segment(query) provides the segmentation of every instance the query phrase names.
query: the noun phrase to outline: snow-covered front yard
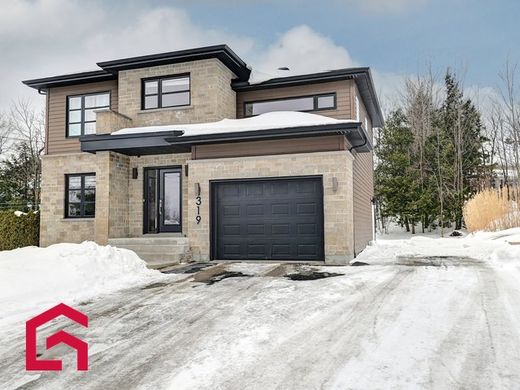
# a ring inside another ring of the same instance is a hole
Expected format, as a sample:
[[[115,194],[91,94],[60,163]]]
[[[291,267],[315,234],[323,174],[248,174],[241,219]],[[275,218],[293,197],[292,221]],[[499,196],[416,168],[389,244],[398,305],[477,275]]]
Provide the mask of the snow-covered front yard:
[[[520,242],[520,228],[496,233],[482,233],[462,238],[439,239],[420,237],[403,240],[380,240],[355,259],[370,265],[354,267],[312,267],[319,271],[337,273],[341,275],[317,280],[292,280],[279,272],[276,264],[229,264],[224,267],[227,271],[240,272],[249,276],[228,278],[210,283],[200,274],[163,274],[148,270],[132,252],[86,243],[80,245],[64,244],[45,249],[25,248],[0,254],[0,388],[49,389],[326,389],[470,389],[515,388],[520,382],[520,245],[510,245],[507,241]],[[64,358],[64,372],[25,372],[25,319],[60,302],[65,302],[82,311],[90,317],[89,329],[84,329],[61,318],[39,332],[40,343],[56,329],[63,328],[89,341],[89,372],[75,372],[74,356],[61,345],[47,351],[41,346],[42,358]]]

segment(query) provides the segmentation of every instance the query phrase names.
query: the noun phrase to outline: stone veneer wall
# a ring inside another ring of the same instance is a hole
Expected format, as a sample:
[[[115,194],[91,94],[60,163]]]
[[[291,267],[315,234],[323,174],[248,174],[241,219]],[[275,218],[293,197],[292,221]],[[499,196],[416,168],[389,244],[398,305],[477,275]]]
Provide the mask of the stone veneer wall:
[[[183,233],[188,236],[195,260],[207,261],[210,255],[209,194],[210,180],[224,179],[314,175],[323,175],[324,196],[325,260],[327,264],[346,264],[354,255],[353,216],[353,156],[346,151],[202,160],[190,160],[190,153],[179,154],[130,157],[111,152],[101,152],[95,155],[83,153],[47,156],[43,157],[41,219],[41,246],[62,242],[80,242],[86,240],[92,240],[106,245],[108,238],[141,236],[143,232],[143,184],[145,167],[182,166],[182,203]],[[64,219],[65,174],[96,172],[96,219]],[[200,224],[196,224],[196,203],[195,182],[200,184],[202,201],[200,212],[202,219]],[[332,188],[332,177],[337,177],[339,185],[335,193]],[[131,168],[138,168],[138,179],[131,179]],[[187,164],[189,176],[185,176]]]
[[[61,242],[81,242],[85,240],[94,240],[100,244],[106,244],[109,238],[142,236],[143,232],[143,184],[145,167],[163,167],[182,166],[183,170],[181,178],[183,210],[187,210],[187,181],[185,175],[185,165],[191,153],[131,157],[112,152],[99,152],[95,154],[79,153],[60,155],[44,156],[42,166],[41,237],[41,245],[46,246]],[[68,219],[64,217],[65,174],[96,172],[96,218]],[[138,179],[131,179],[131,168],[138,168]],[[187,214],[183,212],[183,224],[187,219]]]
[[[95,240],[95,218],[77,219],[65,219],[65,174],[97,172],[98,170],[96,155],[79,153],[58,155],[47,155],[42,158],[41,208],[40,235],[40,245],[44,247],[55,243],[64,242],[74,242],[78,243],[87,240]]]
[[[109,174],[109,196],[110,202],[108,206],[109,210],[109,232],[108,237],[113,238],[124,237],[128,237],[129,233],[129,206],[130,194],[128,190],[131,178],[130,161],[130,157],[115,153],[110,153]]]
[[[179,123],[195,123],[216,121],[226,118],[236,118],[236,96],[230,85],[235,76],[230,70],[217,59],[204,60],[119,71],[119,93],[118,112],[132,119],[132,126],[141,126],[164,125]],[[148,78],[158,76],[190,74],[191,106],[159,109],[141,110],[141,83],[143,78]]]
[[[96,111],[96,134],[108,134],[118,130],[132,126],[132,120],[129,118],[115,111],[104,109]]]
[[[323,175],[324,197],[325,259],[327,264],[346,264],[354,255],[353,228],[353,201],[352,168],[353,156],[347,151],[300,154],[202,160],[188,160],[189,172],[188,197],[188,221],[184,223],[195,260],[206,261],[210,256],[210,203],[209,194],[210,180],[223,179],[291,176],[318,175]],[[200,183],[202,203],[200,209],[201,223],[197,224],[195,219],[197,207],[196,202],[195,183]],[[337,178],[339,184],[337,192],[333,192],[332,185],[332,177]]]

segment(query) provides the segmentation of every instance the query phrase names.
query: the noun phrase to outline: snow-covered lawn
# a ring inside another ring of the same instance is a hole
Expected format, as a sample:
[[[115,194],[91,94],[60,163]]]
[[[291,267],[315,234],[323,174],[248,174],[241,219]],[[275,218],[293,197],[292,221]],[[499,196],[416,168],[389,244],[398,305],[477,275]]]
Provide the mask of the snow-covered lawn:
[[[230,271],[252,275],[226,279],[210,285],[194,281],[186,275],[164,275],[148,270],[129,252],[91,244],[55,246],[48,250],[31,248],[0,253],[0,368],[1,388],[23,388],[162,389],[459,389],[515,388],[520,382],[520,245],[510,245],[507,241],[520,241],[520,228],[496,233],[481,233],[462,238],[437,239],[420,237],[403,240],[380,240],[355,259],[371,265],[355,267],[313,267],[320,271],[334,272],[342,275],[318,280],[294,281],[282,276],[265,276],[277,265],[253,264],[232,264],[225,267]],[[85,373],[75,373],[73,355],[62,346],[44,352],[43,358],[64,357],[64,371],[60,373],[28,373],[24,371],[24,316],[62,301],[72,304],[90,317],[89,329],[84,329],[60,320],[43,328],[39,335],[40,340],[62,326],[90,343],[90,370]],[[66,286],[56,282],[52,272],[42,271],[42,261],[72,280]]]

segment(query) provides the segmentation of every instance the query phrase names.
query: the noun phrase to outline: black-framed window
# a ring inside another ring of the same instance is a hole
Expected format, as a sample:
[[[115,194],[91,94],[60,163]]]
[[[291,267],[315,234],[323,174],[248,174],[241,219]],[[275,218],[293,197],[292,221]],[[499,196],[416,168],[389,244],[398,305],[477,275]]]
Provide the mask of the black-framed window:
[[[305,112],[310,111],[327,110],[336,108],[336,94],[334,93],[306,96],[286,98],[252,102],[245,102],[245,116],[253,116],[275,111],[301,111]]]
[[[67,174],[65,177],[65,218],[93,218],[95,214],[96,182],[96,177],[94,173],[86,173],[82,174]]]
[[[182,106],[186,106],[190,105],[190,74],[186,75],[169,76],[151,79],[143,79],[142,84],[142,110]]]
[[[67,99],[67,137],[75,137],[87,134],[96,134],[96,117],[95,110],[110,108],[110,92],[104,92],[102,93],[97,93],[80,95],[68,96]]]

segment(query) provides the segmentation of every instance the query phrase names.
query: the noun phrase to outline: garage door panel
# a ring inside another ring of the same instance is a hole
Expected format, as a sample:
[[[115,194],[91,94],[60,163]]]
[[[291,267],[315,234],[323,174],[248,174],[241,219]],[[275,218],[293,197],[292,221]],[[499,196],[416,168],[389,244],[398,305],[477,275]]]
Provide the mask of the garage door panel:
[[[240,207],[237,205],[230,205],[228,206],[224,206],[223,209],[223,215],[226,216],[239,216],[240,214]]]
[[[223,235],[228,236],[239,236],[241,232],[240,225],[223,225],[222,230],[223,228]]]
[[[297,234],[300,235],[314,235],[318,233],[318,225],[315,223],[298,223],[297,226]]]
[[[222,189],[223,195],[224,195],[228,198],[238,198],[239,194],[239,188],[235,186],[223,186]]]
[[[258,182],[260,183],[249,183],[245,185],[246,193],[248,197],[260,196],[264,195],[264,187],[263,183]]]
[[[290,211],[290,205],[287,203],[273,203],[275,204],[271,204],[271,214],[274,215],[288,215]]]
[[[248,224],[247,227],[247,233],[250,235],[265,235],[266,228],[264,224]]]
[[[317,254],[317,249],[316,245],[309,245],[301,244],[297,246],[298,254],[300,256],[316,256]]]
[[[291,233],[290,224],[286,223],[284,224],[274,223],[276,224],[271,224],[271,230],[270,230],[272,235],[287,235]]]
[[[213,189],[215,195],[213,199],[215,211],[214,232],[214,258],[235,260],[239,259],[308,260],[324,260],[323,243],[323,190],[321,178],[313,178],[270,179],[249,181],[235,181],[215,183]]]
[[[285,195],[289,194],[289,183],[285,182],[280,182],[276,183],[275,182],[271,183],[271,193],[274,195]]]
[[[260,204],[255,204],[253,205],[247,205],[246,208],[246,215],[255,217],[257,216],[261,216],[265,214],[264,209],[264,205]]]
[[[265,244],[249,244],[247,247],[248,255],[250,256],[261,255],[259,256],[265,257],[267,253],[267,249]]]
[[[228,255],[240,255],[241,251],[240,244],[224,244],[223,249],[224,249],[224,253]]]
[[[316,188],[316,183],[312,182],[302,182],[304,181],[296,183],[296,193],[302,194],[315,193],[316,193],[317,189]]]
[[[317,204],[313,203],[298,203],[296,206],[296,211],[297,215],[313,215],[313,216],[317,214]]]

